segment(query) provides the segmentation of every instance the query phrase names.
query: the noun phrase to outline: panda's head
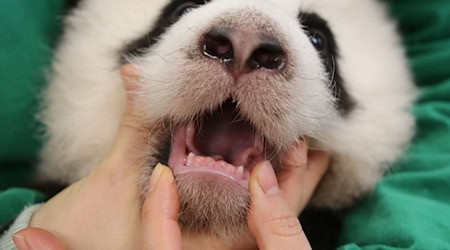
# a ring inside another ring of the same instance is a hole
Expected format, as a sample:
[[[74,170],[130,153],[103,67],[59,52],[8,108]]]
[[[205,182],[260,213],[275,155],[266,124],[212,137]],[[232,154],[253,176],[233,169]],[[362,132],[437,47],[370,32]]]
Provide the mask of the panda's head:
[[[62,63],[57,77],[62,78],[70,69],[103,75],[89,80],[93,83],[77,85],[86,88],[78,94],[92,95],[91,112],[82,111],[78,113],[95,119],[97,114],[121,112],[110,107],[112,97],[103,104],[96,97],[107,98],[108,93],[92,94],[108,87],[103,81],[121,80],[116,71],[103,73],[95,63],[123,65],[132,65],[138,77],[137,101],[144,111],[150,127],[149,165],[154,166],[158,162],[166,163],[172,168],[177,178],[182,204],[181,222],[185,230],[203,233],[224,234],[239,234],[245,227],[249,198],[247,189],[250,170],[257,162],[270,159],[277,173],[283,170],[283,155],[305,137],[315,149],[329,151],[332,155],[332,163],[312,200],[312,204],[334,208],[350,205],[355,199],[371,190],[390,164],[399,157],[412,134],[413,120],[407,111],[415,97],[406,61],[394,25],[387,17],[384,8],[377,1],[361,0],[334,1],[328,0],[202,0],[120,1],[114,1],[107,6],[96,0],[86,1],[69,19],[70,28],[66,36],[67,44],[62,46],[58,58]],[[92,148],[105,153],[109,139],[90,144],[90,151],[68,144],[78,140],[77,145],[83,145],[83,134],[66,130],[65,137],[73,137],[66,146],[81,158],[65,165],[83,162],[95,163],[104,154],[92,153]],[[105,121],[82,133],[106,138],[116,131],[118,124],[109,124]],[[79,69],[64,62],[65,57],[80,57],[81,53],[92,60],[85,60]],[[51,138],[46,155],[57,154],[59,142]],[[54,121],[63,116],[76,122],[75,114],[63,114],[59,110]],[[144,174],[142,183],[147,183],[151,167]],[[123,98],[111,105],[125,106]],[[73,52],[74,45],[85,48]],[[77,37],[78,43],[68,41]],[[54,97],[59,92],[54,88]]]
[[[180,220],[190,230],[211,230],[223,222],[201,217],[215,218],[212,213],[239,216],[226,224],[245,223],[245,209],[248,205],[247,191],[250,170],[256,163],[269,159],[277,172],[282,171],[282,156],[302,138],[314,141],[314,147],[330,151],[335,155],[332,168],[319,189],[315,199],[316,203],[335,207],[346,205],[360,194],[372,188],[374,183],[383,173],[386,164],[395,158],[410,135],[411,121],[405,110],[411,100],[409,78],[392,24],[386,22],[379,6],[372,3],[313,1],[199,0],[187,1],[174,0],[164,6],[151,29],[139,39],[130,42],[123,52],[123,61],[134,65],[140,77],[139,103],[144,106],[151,124],[159,124],[165,133],[158,142],[162,146],[155,154],[154,161],[163,161],[171,167],[177,177],[182,199],[182,215]],[[192,201],[206,204],[219,192],[225,202],[219,203],[223,210],[210,212],[211,208],[199,209]]]

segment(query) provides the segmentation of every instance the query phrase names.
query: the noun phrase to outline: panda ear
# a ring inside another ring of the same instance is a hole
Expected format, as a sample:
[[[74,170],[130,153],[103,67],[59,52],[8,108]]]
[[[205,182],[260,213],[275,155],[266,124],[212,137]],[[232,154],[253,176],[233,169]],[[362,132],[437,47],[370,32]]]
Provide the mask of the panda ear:
[[[121,66],[120,70],[120,74],[121,74],[125,90],[128,92],[134,92],[138,90],[139,86],[140,76],[138,71],[134,65],[130,64],[125,64]]]
[[[77,8],[80,4],[80,2],[83,0],[66,0],[65,3],[65,7],[64,5],[65,9],[64,8],[65,12],[66,13],[70,13],[73,9]]]

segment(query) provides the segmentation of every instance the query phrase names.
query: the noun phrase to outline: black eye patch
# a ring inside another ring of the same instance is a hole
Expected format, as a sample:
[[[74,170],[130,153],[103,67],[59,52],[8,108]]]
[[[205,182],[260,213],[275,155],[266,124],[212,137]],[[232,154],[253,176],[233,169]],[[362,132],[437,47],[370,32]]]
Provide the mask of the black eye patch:
[[[141,38],[128,45],[124,52],[124,55],[141,55],[149,48],[156,43],[161,35],[172,25],[179,20],[180,17],[187,14],[195,8],[199,6],[203,5],[209,2],[209,0],[193,0],[189,1],[183,0],[174,0],[167,5],[162,11],[153,29]]]
[[[326,68],[330,76],[330,82],[329,86],[336,98],[336,107],[340,110],[342,114],[346,114],[353,108],[354,104],[344,87],[342,78],[340,77],[339,66],[337,63],[337,58],[339,57],[337,44],[336,44],[333,33],[329,27],[327,22],[317,14],[313,13],[301,13],[299,16],[299,20],[310,39],[311,43],[319,53]]]
[[[300,21],[309,37],[312,44],[316,48],[323,58],[326,58],[330,56],[337,56],[337,47],[334,38],[333,34],[328,26],[327,22],[318,15],[316,14],[304,13],[299,16]]]

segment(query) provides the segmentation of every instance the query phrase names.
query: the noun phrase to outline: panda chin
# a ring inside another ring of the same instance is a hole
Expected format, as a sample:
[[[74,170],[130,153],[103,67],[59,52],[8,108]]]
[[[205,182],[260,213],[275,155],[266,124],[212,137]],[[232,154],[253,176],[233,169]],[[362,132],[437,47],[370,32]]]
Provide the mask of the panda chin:
[[[179,174],[175,177],[180,199],[180,209],[179,222],[183,233],[193,235],[206,235],[218,237],[222,239],[236,241],[234,240],[249,237],[247,225],[247,214],[249,210],[251,200],[249,192],[238,184],[221,175],[213,174],[202,172],[190,172],[188,173]]]

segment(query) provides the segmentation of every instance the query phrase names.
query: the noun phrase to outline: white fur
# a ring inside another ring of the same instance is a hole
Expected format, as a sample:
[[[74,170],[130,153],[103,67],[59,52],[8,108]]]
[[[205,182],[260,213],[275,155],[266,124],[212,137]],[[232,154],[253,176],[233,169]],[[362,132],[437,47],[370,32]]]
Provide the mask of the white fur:
[[[215,0],[209,4],[193,11],[172,26],[162,35],[158,44],[154,46],[141,58],[128,58],[141,71],[143,88],[141,99],[148,112],[148,118],[155,121],[168,116],[174,120],[181,120],[207,108],[211,110],[230,95],[237,98],[244,114],[257,123],[254,125],[275,143],[287,146],[295,142],[300,134],[316,138],[319,146],[333,152],[333,163],[313,199],[313,204],[336,208],[349,205],[358,197],[370,191],[392,163],[399,158],[412,135],[414,120],[408,112],[414,98],[415,93],[403,51],[393,23],[387,18],[385,10],[378,2],[369,0],[265,0]],[[43,152],[43,161],[39,169],[41,178],[72,182],[87,174],[107,154],[124,112],[125,96],[119,72],[120,53],[128,43],[139,38],[150,30],[167,0],[97,0],[86,0],[68,19],[62,43],[56,54],[51,84],[45,94],[46,107],[42,115],[48,130],[48,142]],[[260,87],[261,79],[250,78],[234,83],[217,68],[200,59],[190,62],[186,54],[192,52],[201,34],[227,17],[236,26],[271,29],[288,49],[292,79],[288,81],[268,74],[262,76],[268,84]],[[334,100],[327,86],[328,81],[317,54],[297,20],[298,10],[317,13],[327,21],[335,36],[340,56],[337,60],[346,90],[355,102],[355,109],[346,116],[341,117],[331,104]],[[281,113],[277,121],[271,112],[267,116],[255,105],[256,101],[271,104],[265,107]]]

